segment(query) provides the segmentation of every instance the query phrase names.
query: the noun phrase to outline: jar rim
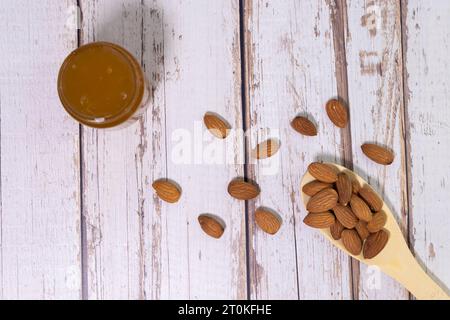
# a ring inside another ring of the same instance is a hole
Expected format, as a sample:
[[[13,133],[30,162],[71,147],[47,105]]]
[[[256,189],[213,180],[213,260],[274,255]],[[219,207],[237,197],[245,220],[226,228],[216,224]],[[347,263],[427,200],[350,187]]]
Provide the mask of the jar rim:
[[[65,59],[59,71],[57,84],[59,97],[64,108],[74,119],[83,124],[95,128],[111,128],[122,124],[131,118],[139,108],[144,96],[145,86],[144,74],[141,66],[133,55],[124,48],[109,42],[100,41],[98,42],[93,42],[79,47],[70,53]],[[118,53],[130,64],[134,78],[136,88],[135,89],[134,94],[129,103],[122,108],[118,113],[110,117],[98,119],[81,113],[75,108],[71,104],[64,93],[62,84],[64,73],[71,64],[71,60],[79,53],[92,48],[105,46],[114,50]]]

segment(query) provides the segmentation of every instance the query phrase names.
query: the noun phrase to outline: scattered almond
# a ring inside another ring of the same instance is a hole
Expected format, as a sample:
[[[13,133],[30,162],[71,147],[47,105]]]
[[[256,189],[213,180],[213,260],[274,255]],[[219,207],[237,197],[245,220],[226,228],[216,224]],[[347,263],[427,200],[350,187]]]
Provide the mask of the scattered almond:
[[[375,212],[377,212],[381,210],[383,206],[383,202],[380,198],[372,189],[372,188],[367,185],[366,185],[361,189],[359,191],[359,195],[360,195],[362,199],[364,199],[371,209]]]
[[[228,135],[229,131],[231,130],[231,126],[223,119],[219,116],[215,114],[211,113],[206,113],[204,116],[204,121],[205,125],[211,133],[215,136],[220,139],[225,139]]]
[[[358,219],[352,211],[351,209],[345,206],[338,204],[333,208],[334,215],[335,213],[336,218],[344,227],[348,229],[352,229],[355,227],[359,220]]]
[[[176,184],[166,179],[161,179],[154,182],[153,182],[152,186],[156,192],[159,198],[169,203],[175,203],[179,200],[181,196],[181,192]]]
[[[210,236],[217,239],[221,237],[223,235],[224,231],[224,226],[215,218],[209,215],[200,215],[198,218],[199,223],[203,231]]]
[[[369,235],[364,244],[363,253],[364,258],[369,259],[371,259],[378,255],[385,247],[388,241],[389,237],[389,236],[386,230],[383,229],[375,233]]]
[[[358,255],[361,253],[362,247],[362,241],[358,234],[355,230],[345,229],[347,230],[343,230],[342,235],[341,233],[342,241],[344,246],[350,253],[354,255]]]
[[[304,218],[303,222],[307,225],[313,228],[317,228],[322,229],[327,228],[334,224],[335,220],[335,216],[332,213],[328,212],[323,212],[319,213],[310,213]]]
[[[313,213],[318,212],[324,212],[329,210],[335,207],[337,203],[338,198],[338,194],[337,193],[334,189],[329,188],[323,190],[319,192],[310,199],[307,205],[307,209],[308,211]]]
[[[341,235],[343,230],[345,229],[343,225],[336,219],[333,225],[330,226],[330,232],[334,240],[338,240],[341,239]]]
[[[381,230],[385,225],[387,221],[387,216],[384,211],[381,211],[374,214],[372,220],[367,224],[367,228],[370,233],[375,233]]]
[[[336,169],[330,165],[322,163],[316,162],[312,163],[308,166],[308,171],[313,177],[322,182],[328,183],[332,183],[336,182],[338,178]]]
[[[257,225],[264,231],[269,234],[273,235],[277,233],[281,226],[281,221],[279,217],[269,210],[264,208],[258,208],[255,213],[255,220]]]
[[[338,173],[338,178],[336,183],[336,187],[338,192],[339,198],[339,203],[344,206],[347,205],[351,198],[352,194],[352,181],[350,177],[345,173],[340,173],[339,175]]]
[[[366,240],[367,238],[370,234],[367,228],[367,222],[365,222],[361,220],[359,220],[355,227],[355,228],[358,233],[358,234],[362,240]]]
[[[308,118],[300,116],[297,116],[291,123],[291,127],[292,125],[293,129],[300,133],[300,134],[308,136],[315,136],[317,135],[317,131],[316,127],[313,122],[311,122]]]
[[[345,128],[348,122],[348,113],[346,107],[339,101],[335,99],[331,99],[326,105],[326,110],[327,114],[330,119],[337,127],[341,128]]]
[[[352,195],[352,197],[350,201],[350,206],[354,214],[361,220],[368,222],[372,219],[372,213],[370,209],[366,203],[359,197],[355,195]]]
[[[390,165],[394,160],[394,155],[391,151],[384,147],[374,144],[368,143],[361,145],[361,148],[364,154],[373,161],[379,164],[384,165]]]
[[[254,198],[258,196],[260,192],[260,190],[258,186],[250,182],[247,182],[242,179],[235,179],[229,183],[228,189],[228,193],[233,197],[240,200],[249,200]]]
[[[303,186],[302,191],[307,195],[311,197],[318,193],[320,191],[327,188],[331,188],[332,186],[331,184],[318,181],[319,180],[315,180]]]
[[[278,140],[274,139],[269,139],[265,141],[257,145],[257,146],[253,151],[252,153],[254,158],[259,159],[264,159],[272,157],[273,155],[277,153],[280,147],[280,144]]]

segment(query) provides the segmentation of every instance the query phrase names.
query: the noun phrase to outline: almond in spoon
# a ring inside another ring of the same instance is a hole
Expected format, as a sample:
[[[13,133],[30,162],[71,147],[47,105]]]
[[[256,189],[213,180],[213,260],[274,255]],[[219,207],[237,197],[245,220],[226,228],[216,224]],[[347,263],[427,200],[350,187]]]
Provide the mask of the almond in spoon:
[[[331,226],[330,227],[330,232],[334,240],[338,240],[341,239],[341,235],[343,230],[345,229],[343,225],[336,219],[333,225]]]
[[[307,210],[314,213],[327,211],[335,207],[337,203],[338,197],[338,193],[333,189],[329,188],[323,190],[319,192],[310,199],[307,205]]]
[[[322,163],[316,162],[312,163],[308,166],[308,171],[313,177],[322,182],[329,183],[333,183],[337,181],[338,177],[337,171],[335,168],[330,165]]]
[[[381,211],[374,214],[372,220],[367,224],[367,228],[370,233],[375,233],[381,230],[385,225],[387,221],[387,215],[382,211]]]
[[[389,236],[386,230],[383,229],[375,233],[369,235],[364,244],[363,253],[364,258],[369,259],[371,259],[378,255],[385,247],[388,241],[389,237]]]
[[[333,208],[334,215],[335,213],[336,218],[344,227],[348,229],[352,229],[355,227],[359,220],[352,211],[351,209],[345,206],[338,204]]]
[[[313,228],[325,229],[333,225],[335,221],[335,217],[332,213],[328,212],[323,212],[319,213],[310,213],[304,218],[303,222],[307,225]]]
[[[359,191],[359,195],[364,199],[371,209],[375,212],[377,212],[381,210],[383,206],[383,202],[380,198],[372,189],[372,188],[367,185],[366,185],[361,189]]]
[[[347,229],[342,232],[342,241],[344,246],[350,253],[354,255],[358,255],[361,253],[362,247],[362,241],[358,234],[355,230],[354,230]]]
[[[372,213],[370,209],[366,203],[359,197],[355,195],[353,195],[350,201],[350,205],[353,212],[359,219],[368,222],[372,219]]]
[[[352,191],[352,182],[350,177],[345,173],[340,173],[339,175],[338,173],[338,178],[336,183],[336,187],[338,192],[339,198],[339,203],[344,206],[348,204],[351,198],[353,192]]]
[[[302,189],[303,192],[307,195],[311,197],[318,193],[320,191],[324,189],[330,188],[333,186],[329,183],[326,183],[315,180],[304,185]]]
[[[367,222],[365,222],[361,220],[359,220],[355,227],[355,228],[358,233],[358,234],[362,240],[366,240],[370,233],[367,228]]]

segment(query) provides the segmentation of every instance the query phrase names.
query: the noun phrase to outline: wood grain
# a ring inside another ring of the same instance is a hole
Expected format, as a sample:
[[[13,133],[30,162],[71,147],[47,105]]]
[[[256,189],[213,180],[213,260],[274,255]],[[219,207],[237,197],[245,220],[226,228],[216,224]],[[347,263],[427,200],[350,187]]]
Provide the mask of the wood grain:
[[[399,1],[365,1],[347,0],[347,31],[345,35],[346,54],[348,65],[347,69],[353,162],[355,172],[368,181],[383,197],[397,217],[403,229],[407,230],[407,216],[408,210],[406,180],[406,170],[403,111],[402,62],[400,6]],[[407,299],[408,295],[404,288],[377,270],[361,265],[357,298],[362,299]],[[361,145],[367,142],[374,142],[388,147],[395,152],[395,162],[389,166],[383,166],[375,163],[366,157],[361,150]]]
[[[1,159],[0,254],[0,299],[77,299],[81,297],[81,279],[79,145],[78,125],[70,119],[61,106],[58,98],[56,84],[58,68],[63,59],[77,45],[76,26],[70,18],[75,6],[75,1],[1,1],[0,6],[0,96]]]
[[[142,5],[132,1],[82,1],[84,20],[83,41],[106,40],[122,44],[141,59],[152,88],[152,102],[144,118],[133,126],[117,132],[108,132],[85,129],[83,137],[84,153],[84,212],[86,219],[88,259],[88,298],[193,298],[220,298],[237,299],[246,297],[244,210],[244,204],[227,197],[226,190],[228,181],[242,173],[242,165],[221,166],[204,163],[203,152],[192,148],[185,149],[192,157],[182,164],[174,151],[178,145],[177,134],[183,133],[192,147],[207,145],[202,139],[211,137],[202,124],[203,114],[208,111],[218,112],[236,128],[241,128],[239,37],[239,10],[237,1],[199,1],[189,4],[176,1],[144,1]],[[179,184],[183,192],[180,201],[174,205],[163,203],[153,194],[151,183],[158,178],[170,178]],[[197,216],[204,213],[212,213],[222,218],[228,227],[220,240],[210,241],[198,225]],[[239,151],[239,140],[229,137],[220,147],[230,144],[232,150]]]
[[[405,69],[405,91],[406,115],[409,122],[407,153],[407,159],[410,166],[409,183],[411,197],[410,202],[411,221],[410,226],[410,240],[417,258],[431,275],[450,293],[450,276],[448,269],[450,258],[450,234],[448,230],[450,222],[447,214],[450,172],[449,162],[450,138],[450,105],[448,91],[450,83],[450,65],[448,51],[450,40],[450,3],[446,1],[435,1],[431,2],[415,1],[402,1],[404,27]]]
[[[255,1],[247,1],[245,11],[247,90],[247,127],[254,130],[254,134],[250,136],[248,150],[252,149],[259,142],[271,137],[281,140],[281,150],[272,158],[251,163],[248,167],[249,176],[257,181],[261,188],[261,196],[255,201],[249,202],[250,298],[258,299],[351,299],[349,258],[331,246],[321,235],[301,223],[306,213],[300,197],[299,182],[309,163],[316,160],[340,161],[344,151],[341,145],[342,131],[334,126],[326,116],[325,107],[327,100],[337,95],[336,67],[333,33],[330,17],[333,8],[327,4],[315,1]],[[283,223],[279,232],[271,237],[255,227],[253,211],[259,206],[265,206],[274,210],[282,217]],[[296,115],[306,115],[318,125],[318,137],[302,137],[290,127],[290,122]]]

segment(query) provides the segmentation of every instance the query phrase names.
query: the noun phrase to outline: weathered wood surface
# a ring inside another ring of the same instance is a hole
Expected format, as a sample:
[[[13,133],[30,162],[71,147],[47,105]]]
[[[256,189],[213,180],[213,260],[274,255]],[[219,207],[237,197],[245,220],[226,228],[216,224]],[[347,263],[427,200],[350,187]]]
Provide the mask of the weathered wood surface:
[[[365,1],[347,0],[346,15],[348,21],[345,36],[345,45],[347,60],[348,89],[351,124],[352,153],[354,170],[374,187],[383,197],[397,217],[397,221],[407,230],[408,212],[406,178],[405,139],[405,130],[403,100],[402,71],[401,12],[400,4],[397,0],[381,1]],[[409,296],[403,287],[374,268],[360,265],[359,274],[355,273],[355,277],[359,283],[356,293],[358,299],[405,299]],[[389,147],[395,154],[395,162],[389,166],[382,166],[368,159],[361,150],[361,145],[367,142],[373,142]]]
[[[312,160],[327,160],[351,166],[385,196],[402,226],[418,259],[444,286],[449,287],[449,221],[447,217],[449,126],[447,94],[450,63],[448,56],[450,5],[445,1],[391,0],[277,1],[246,0],[188,1],[164,0],[79,0],[83,21],[77,31],[75,0],[19,1],[0,3],[0,138],[1,142],[0,227],[0,298],[172,299],[176,298],[275,299],[406,299],[409,295],[403,288],[375,270],[360,266],[329,245],[318,233],[301,224],[305,214],[299,195],[299,180]],[[151,106],[140,121],[121,131],[99,131],[80,127],[65,114],[58,101],[55,85],[58,68],[65,55],[78,45],[97,40],[108,40],[125,46],[141,61],[151,85]],[[205,130],[202,119],[207,111],[219,113],[236,129],[253,129],[245,146],[242,136],[232,135],[220,142]],[[260,197],[247,203],[230,198],[226,191],[229,180],[246,175],[258,183],[262,191]],[[323,108],[328,99],[338,96],[348,104],[352,125],[343,131],[332,126]],[[389,167],[376,166],[361,153],[360,145],[368,141],[383,144],[395,151],[396,161]],[[153,180],[170,177],[183,188],[181,202],[170,206],[157,198],[151,188]],[[275,236],[266,235],[255,225],[254,212],[258,206],[270,207],[280,215],[284,224]],[[200,228],[196,217],[204,213],[218,215],[227,225],[221,240],[210,239]],[[282,147],[273,159],[255,161],[250,154],[256,144],[270,137],[279,138]],[[318,137],[303,137],[291,129],[290,122],[298,114],[306,115],[318,125]],[[245,167],[241,158],[251,161]]]
[[[132,1],[81,1],[84,18],[83,41],[106,40],[121,44],[141,58],[153,91],[151,106],[142,120],[129,128],[114,133],[85,129],[83,137],[83,163],[84,199],[83,204],[87,236],[87,297],[92,298],[215,298],[241,299],[246,297],[245,235],[245,215],[244,204],[230,198],[226,192],[228,182],[243,172],[243,164],[220,165],[208,162],[208,146],[211,150],[211,136],[205,129],[202,121],[205,111],[218,112],[236,128],[241,128],[239,33],[239,7],[237,1],[197,1],[193,3],[174,1],[146,1],[142,4]],[[183,194],[179,203],[172,205],[161,202],[153,193],[151,183],[158,178],[174,179],[181,187]],[[199,226],[197,216],[203,213],[214,214],[222,218],[227,226],[224,236],[218,241],[208,239]],[[219,148],[230,145],[233,151],[239,151],[240,141],[230,136],[226,141],[218,141]],[[182,143],[184,151],[183,156],[177,153]]]
[[[76,29],[70,23],[70,11],[75,8],[75,1],[1,1],[0,6],[0,114],[1,146],[0,259],[0,299],[77,299],[81,297],[80,187],[79,162],[79,128],[61,107],[56,91],[56,80],[59,66],[67,54],[77,46]]]
[[[450,75],[450,59],[448,53],[450,42],[450,3],[446,1],[415,1],[402,1],[404,16],[405,95],[406,113],[409,124],[406,134],[407,142],[407,161],[409,165],[410,213],[410,241],[417,258],[426,267],[429,274],[433,276],[448,290],[450,286],[450,236],[448,230],[450,226],[450,220],[447,214],[450,172],[449,156],[450,144],[450,102],[449,97]]]
[[[249,176],[258,182],[262,190],[261,195],[256,201],[249,204],[250,246],[250,262],[251,299],[350,299],[351,293],[349,259],[331,245],[315,231],[305,226],[302,221],[306,213],[300,197],[300,180],[311,162],[317,160],[340,162],[343,148],[341,144],[342,132],[330,122],[324,109],[327,100],[337,95],[333,26],[330,20],[332,8],[316,1],[248,1],[245,14],[246,24],[246,60],[248,101],[247,110],[247,126],[256,131],[260,128],[269,130],[251,138],[249,150],[270,136],[281,140],[281,149],[275,157],[249,165]],[[254,209],[259,206],[266,206],[276,211],[282,218],[283,224],[278,234],[270,237],[254,226]],[[290,127],[290,123],[296,115],[306,115],[318,125],[318,137],[302,137]],[[280,243],[291,244],[285,246]]]

